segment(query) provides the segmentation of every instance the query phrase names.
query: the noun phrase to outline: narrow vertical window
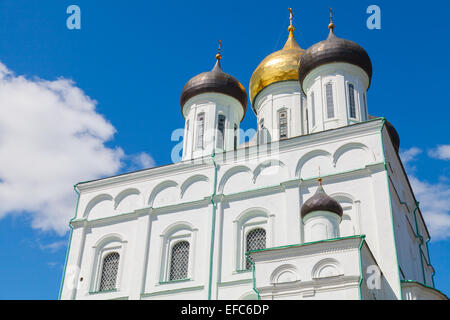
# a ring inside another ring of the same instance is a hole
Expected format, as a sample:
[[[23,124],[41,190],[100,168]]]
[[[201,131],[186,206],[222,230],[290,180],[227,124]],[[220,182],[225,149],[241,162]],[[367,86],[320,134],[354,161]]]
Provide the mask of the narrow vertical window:
[[[238,135],[237,124],[234,124],[234,150],[237,150]]]
[[[264,123],[264,118],[263,118],[259,120],[259,124],[257,132],[257,138],[258,144],[263,144],[265,143],[264,138],[264,128],[265,130]]]
[[[333,91],[333,85],[332,83],[328,83],[326,86],[326,93],[327,111],[327,119],[334,118],[334,110]]]
[[[251,231],[247,234],[246,241],[246,251],[258,250],[267,248],[266,247],[266,231],[262,228],[258,228]],[[251,263],[248,258],[246,261],[246,269],[250,269],[251,267]]]
[[[311,98],[311,113],[312,127],[313,129],[316,125],[315,112],[315,96],[313,91],[311,94],[310,100]]]
[[[368,114],[366,97],[366,93],[364,93],[363,96],[363,105],[364,119],[361,119],[365,121],[368,120]]]
[[[99,289],[99,292],[112,290],[116,289],[116,283],[118,271],[119,261],[120,256],[118,252],[114,252],[106,255],[103,260]]]
[[[225,128],[225,122],[226,118],[225,116],[220,114],[218,117],[218,131],[217,144],[217,148],[222,149],[224,149]]]
[[[198,149],[202,149],[204,146],[204,137],[205,115],[202,111],[202,113],[198,114],[197,119],[197,128],[196,147]]]
[[[349,91],[349,114],[350,118],[356,118],[356,114],[355,97],[355,91],[353,83],[348,85]]]
[[[309,113],[307,107],[305,110],[306,124],[305,126],[306,130],[306,134],[309,134]]]
[[[190,245],[188,241],[180,241],[173,246],[171,252],[171,254],[169,280],[177,280],[186,279],[188,276],[189,252]]]
[[[186,132],[184,138],[184,142],[183,153],[185,153],[187,148],[187,144],[189,135],[189,118],[186,122]]]
[[[288,137],[287,126],[287,111],[285,110],[278,112],[279,128],[279,136],[280,140],[285,139]]]

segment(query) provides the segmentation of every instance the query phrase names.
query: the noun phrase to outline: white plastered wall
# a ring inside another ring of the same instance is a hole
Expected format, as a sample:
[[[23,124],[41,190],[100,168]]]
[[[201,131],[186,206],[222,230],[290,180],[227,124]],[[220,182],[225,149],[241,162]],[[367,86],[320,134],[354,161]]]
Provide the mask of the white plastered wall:
[[[215,236],[212,269],[210,263],[212,212],[211,198],[214,184],[214,167],[210,157],[205,157],[202,162],[184,162],[77,185],[81,193],[77,214],[72,224],[74,228],[67,267],[80,266],[80,273],[74,287],[69,286],[71,274],[67,273],[61,299],[108,299],[112,298],[143,299],[183,298],[206,299],[208,295],[210,269],[212,272],[212,298],[233,299],[250,296],[252,289],[252,273],[238,269],[242,255],[237,253],[239,220],[263,225],[267,230],[267,247],[303,243],[303,227],[300,217],[300,207],[317,189],[318,164],[320,168],[325,191],[347,206],[353,233],[365,234],[368,246],[395,294],[400,294],[387,182],[380,134],[382,120],[374,120],[365,123],[281,141],[271,155],[259,154],[257,146],[216,155],[218,171],[217,175]],[[120,234],[122,241],[126,242],[126,250],[122,257],[121,286],[117,292],[103,293],[92,293],[87,285],[94,268],[94,246],[99,240],[113,234]],[[161,273],[165,232],[179,224],[187,225],[195,236],[192,248],[189,280],[173,283],[161,281]],[[129,197],[127,206],[120,205]]]

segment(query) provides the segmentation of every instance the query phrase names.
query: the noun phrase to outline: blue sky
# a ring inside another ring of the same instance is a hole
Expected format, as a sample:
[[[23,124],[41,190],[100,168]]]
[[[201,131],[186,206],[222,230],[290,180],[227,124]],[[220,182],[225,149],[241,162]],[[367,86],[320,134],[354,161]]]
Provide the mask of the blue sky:
[[[448,2],[429,1],[426,6],[414,5],[409,1],[206,1],[173,1],[1,0],[0,5],[0,75],[8,81],[8,93],[0,104],[0,159],[4,170],[0,169],[0,273],[5,276],[0,287],[0,299],[57,299],[68,240],[68,220],[72,217],[76,199],[72,187],[77,182],[171,162],[171,151],[175,144],[170,139],[173,130],[184,126],[179,104],[180,93],[186,81],[196,74],[212,69],[219,39],[223,42],[223,70],[238,78],[247,89],[252,72],[264,57],[282,47],[287,36],[288,6],[294,9],[295,36],[300,46],[305,48],[327,37],[328,7],[335,8],[336,35],[358,42],[369,52],[374,66],[374,76],[368,96],[369,113],[385,117],[394,124],[401,137],[401,154],[424,213],[432,225],[431,260],[436,270],[436,287],[450,296],[450,236],[449,232],[450,184],[449,86]],[[8,110],[2,103],[28,98],[32,101],[47,101],[55,96],[61,99],[52,101],[54,109],[41,110],[39,102],[34,109]],[[81,30],[68,30],[66,9],[71,3],[81,7]],[[373,3],[381,8],[381,30],[368,30],[366,8]],[[255,127],[255,117],[250,108],[242,124],[243,129]],[[90,137],[71,136],[66,132],[72,126],[84,129]],[[10,154],[1,145],[6,142],[16,143],[17,151]],[[85,108],[74,111],[72,103]],[[100,158],[102,166],[94,165]],[[26,88],[17,93],[15,88]],[[46,172],[59,172],[52,176]]]

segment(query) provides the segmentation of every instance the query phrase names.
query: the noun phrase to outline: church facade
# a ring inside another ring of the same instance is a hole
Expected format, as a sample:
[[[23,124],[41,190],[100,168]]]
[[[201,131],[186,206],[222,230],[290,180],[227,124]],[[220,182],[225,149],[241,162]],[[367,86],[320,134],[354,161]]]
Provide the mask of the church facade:
[[[69,222],[72,230],[60,298],[65,299],[414,299],[446,299],[445,295],[434,288],[434,272],[428,252],[429,233],[398,154],[400,139],[395,129],[386,119],[369,115],[366,94],[371,82],[372,64],[367,52],[355,42],[336,37],[332,20],[327,38],[304,51],[295,40],[291,13],[288,38],[283,48],[265,58],[252,75],[249,88],[250,104],[258,119],[257,132],[250,142],[239,144],[241,132],[239,126],[247,111],[248,93],[239,81],[222,70],[220,51],[212,71],[199,74],[187,82],[181,94],[181,111],[185,121],[182,161],[172,164],[77,184],[74,188],[79,195],[75,217]]]

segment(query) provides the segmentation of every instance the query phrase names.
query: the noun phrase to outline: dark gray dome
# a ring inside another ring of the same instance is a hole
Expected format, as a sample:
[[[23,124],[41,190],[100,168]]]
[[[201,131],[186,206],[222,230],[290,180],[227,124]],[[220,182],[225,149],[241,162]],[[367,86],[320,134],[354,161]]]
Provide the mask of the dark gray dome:
[[[299,77],[300,85],[302,86],[303,81],[310,72],[319,66],[335,62],[346,62],[360,67],[366,72],[369,78],[369,88],[372,75],[372,64],[369,56],[363,48],[355,42],[337,37],[334,33],[331,27],[328,38],[325,40],[315,44],[306,50],[306,52],[301,56],[299,70]]]
[[[342,217],[343,213],[343,210],[340,204],[335,200],[326,194],[322,186],[323,185],[319,185],[315,194],[304,203],[301,208],[301,218],[304,218],[308,213],[316,211],[326,211],[335,213]]]
[[[185,85],[182,91],[180,101],[183,114],[183,105],[191,98],[202,93],[211,92],[215,92],[228,95],[238,100],[241,104],[245,115],[247,107],[248,101],[246,90],[239,81],[229,74],[223,72],[220,64],[220,60],[218,59],[214,67],[211,71],[199,74],[190,79]]]
[[[385,126],[386,124],[387,129],[392,140],[392,141],[397,153],[399,152],[400,142],[400,138],[398,133],[394,126],[388,121],[386,120]]]
[[[394,126],[387,120],[385,118],[385,122],[386,128],[392,141],[392,142],[397,153],[399,152],[400,142],[400,138],[398,133]],[[369,119],[373,119],[380,118],[375,116],[369,115]]]

